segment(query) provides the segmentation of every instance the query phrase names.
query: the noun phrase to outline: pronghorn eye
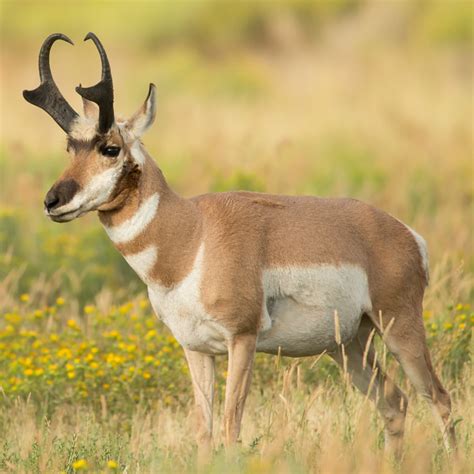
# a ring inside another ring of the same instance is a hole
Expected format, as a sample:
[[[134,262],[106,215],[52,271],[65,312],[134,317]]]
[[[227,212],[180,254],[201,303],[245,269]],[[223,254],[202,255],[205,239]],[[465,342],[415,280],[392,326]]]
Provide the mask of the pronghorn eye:
[[[103,156],[112,157],[117,157],[120,152],[120,147],[114,146],[103,146],[105,147],[101,147],[100,152]]]

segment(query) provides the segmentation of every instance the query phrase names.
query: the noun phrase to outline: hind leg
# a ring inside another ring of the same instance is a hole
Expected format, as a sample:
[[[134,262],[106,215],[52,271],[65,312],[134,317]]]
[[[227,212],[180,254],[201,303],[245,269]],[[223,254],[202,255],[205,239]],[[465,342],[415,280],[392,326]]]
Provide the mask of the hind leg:
[[[455,449],[456,445],[454,426],[452,422],[450,397],[434,370],[427,345],[425,331],[422,318],[421,306],[416,310],[406,309],[396,312],[385,313],[382,318],[389,327],[383,337],[389,349],[398,360],[405,373],[418,392],[431,404],[434,414],[439,423],[442,432],[445,445],[448,450]]]
[[[407,398],[396,384],[384,373],[375,359],[375,352],[371,341],[369,341],[373,327],[370,321],[363,317],[357,336],[351,343],[344,347],[346,362],[341,351],[331,355],[338,364],[346,368],[351,378],[352,383],[375,403],[384,420],[385,426],[385,449],[399,458],[401,451],[407,406]]]

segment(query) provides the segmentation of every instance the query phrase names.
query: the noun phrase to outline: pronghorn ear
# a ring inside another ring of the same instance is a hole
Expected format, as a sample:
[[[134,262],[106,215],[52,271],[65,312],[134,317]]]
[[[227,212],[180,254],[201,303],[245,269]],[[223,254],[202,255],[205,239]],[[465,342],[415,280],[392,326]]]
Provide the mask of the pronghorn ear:
[[[94,102],[90,101],[83,97],[82,99],[83,101],[83,108],[85,117],[89,119],[93,119],[98,120],[99,116],[99,111],[98,107]]]
[[[156,86],[150,83],[148,95],[144,103],[140,108],[128,121],[126,127],[135,138],[140,138],[153,123],[156,115]]]

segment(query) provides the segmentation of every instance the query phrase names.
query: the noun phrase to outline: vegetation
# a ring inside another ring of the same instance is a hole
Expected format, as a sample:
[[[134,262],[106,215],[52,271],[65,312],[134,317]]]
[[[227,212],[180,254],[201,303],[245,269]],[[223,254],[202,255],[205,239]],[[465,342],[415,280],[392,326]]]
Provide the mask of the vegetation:
[[[174,189],[187,196],[204,192],[243,189],[292,194],[346,195],[368,201],[403,220],[427,238],[430,251],[431,282],[426,295],[424,318],[435,366],[452,396],[461,452],[457,463],[446,454],[428,406],[418,398],[397,365],[377,341],[380,359],[410,397],[404,458],[399,465],[383,457],[383,424],[372,404],[352,389],[347,379],[326,356],[296,360],[259,355],[244,423],[241,446],[233,453],[223,453],[220,428],[226,360],[219,358],[216,416],[216,454],[205,472],[266,473],[468,472],[472,462],[474,403],[472,385],[473,279],[474,262],[473,243],[472,30],[470,2],[366,2],[351,0],[316,2],[282,0],[274,2],[146,2],[134,4],[90,1],[69,4],[67,16],[56,3],[4,2],[0,5],[2,67],[0,152],[0,472],[195,472],[191,384],[181,348],[147,305],[144,287],[110,243],[94,215],[63,226],[47,221],[42,212],[43,196],[65,166],[64,136],[51,119],[22,100],[21,90],[37,85],[37,47],[48,33],[59,30],[71,36],[77,46],[57,44],[52,54],[53,73],[61,89],[78,111],[81,103],[73,93],[74,85],[97,82],[98,59],[80,39],[90,30],[96,32],[107,47],[114,74],[117,112],[131,113],[143,102],[149,81],[157,83],[159,94],[158,120],[144,142]]]

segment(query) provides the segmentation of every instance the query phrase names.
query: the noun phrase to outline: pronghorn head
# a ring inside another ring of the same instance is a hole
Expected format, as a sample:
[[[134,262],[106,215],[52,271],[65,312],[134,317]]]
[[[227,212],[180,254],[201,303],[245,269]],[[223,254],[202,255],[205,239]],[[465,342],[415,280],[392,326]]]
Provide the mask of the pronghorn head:
[[[88,33],[84,40],[92,39],[100,54],[102,66],[102,79],[95,86],[84,88],[80,85],[75,89],[83,97],[84,117],[79,116],[67,102],[59,91],[53,79],[49,61],[51,47],[56,40],[60,39],[73,44],[69,38],[62,34],[52,34],[44,41],[39,54],[39,68],[41,83],[37,89],[23,92],[24,98],[29,102],[45,110],[67,134],[67,150],[71,158],[70,164],[48,192],[44,201],[45,213],[55,222],[66,222],[81,216],[90,211],[98,210],[102,211],[111,210],[121,205],[131,190],[135,189],[144,164],[144,155],[141,150],[140,137],[153,123],[156,109],[155,86],[150,84],[148,95],[143,105],[130,119],[122,121],[114,118],[112,77],[108,59],[102,44],[93,33]]]

